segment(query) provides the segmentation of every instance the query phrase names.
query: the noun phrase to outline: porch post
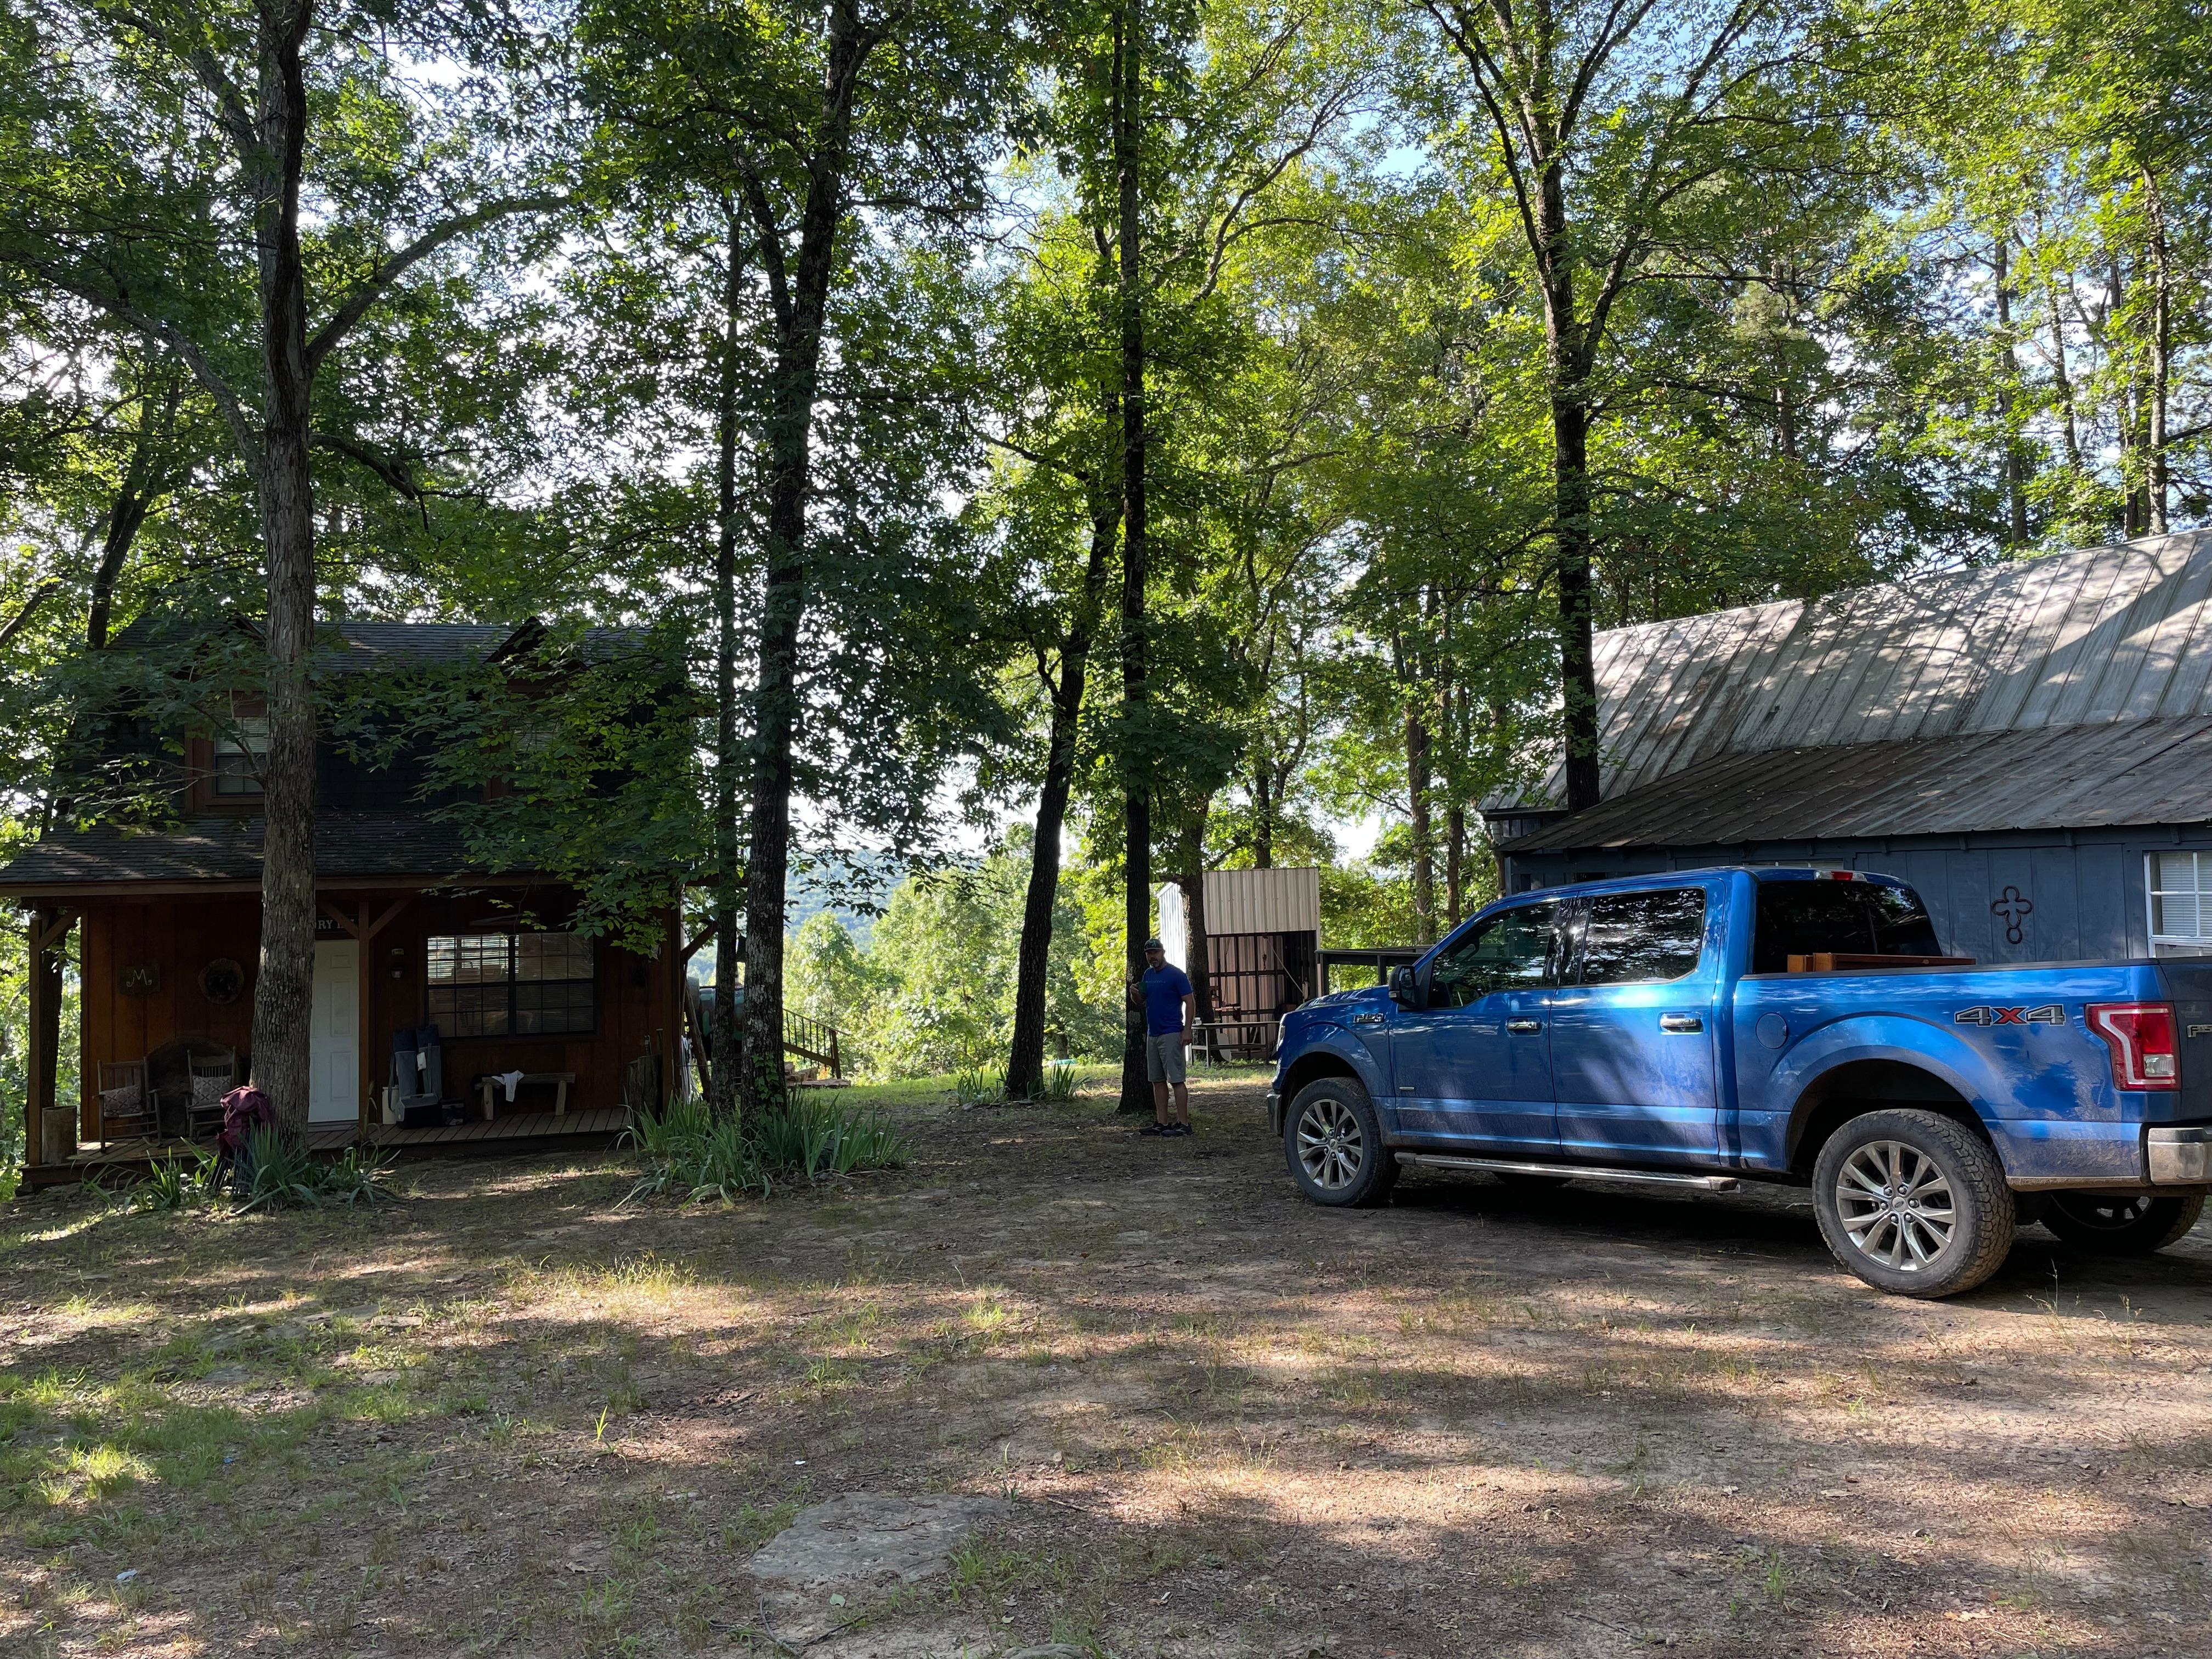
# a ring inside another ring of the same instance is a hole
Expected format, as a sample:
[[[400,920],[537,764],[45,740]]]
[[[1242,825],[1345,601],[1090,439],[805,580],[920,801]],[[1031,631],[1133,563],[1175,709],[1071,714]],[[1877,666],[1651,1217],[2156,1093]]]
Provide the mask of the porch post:
[[[76,1147],[76,1114],[58,1111],[56,1098],[63,976],[58,947],[76,920],[73,913],[38,906],[30,912],[26,942],[29,1037],[26,1080],[25,1121],[27,1167],[67,1163]]]
[[[377,1018],[375,1000],[386,976],[377,969],[374,947],[380,934],[409,904],[412,895],[403,895],[378,908],[368,898],[360,902],[354,930],[358,941],[358,990],[360,1107],[359,1123],[365,1128],[381,1124],[380,1092],[384,1056],[372,1036],[390,1023]]]

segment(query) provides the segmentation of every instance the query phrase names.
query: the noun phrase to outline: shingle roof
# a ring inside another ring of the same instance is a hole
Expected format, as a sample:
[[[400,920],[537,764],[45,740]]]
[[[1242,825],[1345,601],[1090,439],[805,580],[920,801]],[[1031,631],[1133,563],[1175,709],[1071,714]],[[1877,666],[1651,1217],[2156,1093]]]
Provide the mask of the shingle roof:
[[[170,831],[133,833],[110,824],[53,832],[24,849],[0,872],[0,891],[125,884],[259,879],[264,824],[262,817],[193,819]],[[319,813],[315,824],[315,869],[320,877],[432,876],[483,872],[468,855],[459,827],[414,814]]]
[[[1511,854],[1630,846],[1723,847],[1765,842],[2212,821],[2212,716],[2124,720],[1869,743],[1758,750],[1717,756],[1501,846]]]
[[[330,658],[333,665],[356,672],[426,667],[490,659],[534,646],[549,634],[544,625],[533,617],[519,624],[343,620],[318,624],[318,641],[326,646],[334,639],[345,648]],[[118,650],[187,644],[205,632],[204,621],[149,612],[117,634],[110,644]],[[626,642],[642,637],[638,629],[596,628],[582,630],[572,648],[585,660],[604,660]],[[252,632],[258,627],[251,618],[235,617],[232,624]]]
[[[2194,532],[2026,559],[1802,601],[1791,600],[1606,631],[1598,636],[1602,792],[1607,802],[1724,756],[2212,715],[2212,532]],[[1557,802],[1563,786],[1558,766],[1524,805]]]

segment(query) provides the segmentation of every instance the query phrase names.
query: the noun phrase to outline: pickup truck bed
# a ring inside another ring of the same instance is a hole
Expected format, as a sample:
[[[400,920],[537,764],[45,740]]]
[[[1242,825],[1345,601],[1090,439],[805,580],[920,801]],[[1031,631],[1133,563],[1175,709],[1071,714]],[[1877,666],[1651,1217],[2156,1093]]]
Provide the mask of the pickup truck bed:
[[[1807,1182],[1838,1261],[1883,1290],[1923,1296],[1961,1291],[1996,1268],[2020,1219],[2039,1219],[2093,1249],[2158,1249],[2193,1225],[2212,1181],[2212,959],[1979,967],[1946,963],[1917,894],[1894,878],[1825,869],[1726,868],[1597,883],[1515,896],[1479,914],[1389,984],[1316,1000],[1285,1018],[1272,1114],[1294,1180],[1317,1203],[1381,1202],[1401,1160],[1450,1167],[1709,1185],[1751,1178]],[[1854,965],[1826,972],[1789,969],[1824,957]]]

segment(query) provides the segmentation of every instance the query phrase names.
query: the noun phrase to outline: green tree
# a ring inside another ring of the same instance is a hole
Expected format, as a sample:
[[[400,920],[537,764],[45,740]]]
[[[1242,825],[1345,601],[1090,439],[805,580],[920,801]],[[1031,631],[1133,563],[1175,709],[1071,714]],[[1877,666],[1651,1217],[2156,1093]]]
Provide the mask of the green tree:
[[[374,7],[275,0],[107,9],[50,0],[15,0],[0,20],[8,44],[0,82],[0,266],[27,285],[98,312],[183,365],[220,415],[254,489],[265,576],[267,757],[261,963],[255,987],[253,1074],[295,1133],[305,1121],[315,904],[312,835],[316,719],[308,666],[316,596],[314,449],[319,391],[364,319],[403,295],[428,262],[471,234],[554,205],[518,136],[530,128],[542,42],[475,10],[425,9],[397,21]],[[454,77],[417,77],[412,66],[437,57],[465,71]],[[325,425],[332,442],[374,450]]]

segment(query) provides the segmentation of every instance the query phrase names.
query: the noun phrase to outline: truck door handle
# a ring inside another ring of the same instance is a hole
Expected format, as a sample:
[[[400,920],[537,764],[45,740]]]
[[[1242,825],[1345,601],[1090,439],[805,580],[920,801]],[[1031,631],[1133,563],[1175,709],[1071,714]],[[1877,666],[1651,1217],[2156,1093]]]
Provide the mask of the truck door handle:
[[[1530,1034],[1540,1031],[1542,1024],[1540,1019],[1527,1018],[1515,1018],[1505,1020],[1506,1030],[1515,1034]]]
[[[1661,1016],[1659,1023],[1662,1030],[1669,1033],[1698,1033],[1703,1031],[1704,1024],[1701,1017],[1686,1014],[1665,1014]]]

